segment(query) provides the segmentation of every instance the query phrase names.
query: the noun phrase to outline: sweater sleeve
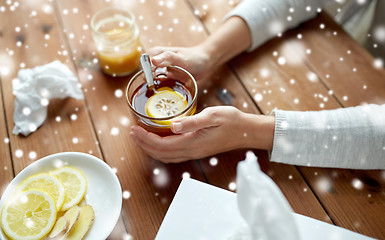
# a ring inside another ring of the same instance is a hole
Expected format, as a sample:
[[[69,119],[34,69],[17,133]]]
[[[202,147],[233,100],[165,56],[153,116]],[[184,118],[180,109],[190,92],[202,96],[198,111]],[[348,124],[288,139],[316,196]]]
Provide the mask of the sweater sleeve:
[[[270,161],[305,166],[362,169],[385,169],[385,105],[369,105],[331,110],[327,110],[315,112],[304,112],[275,110],[273,113],[276,117],[274,140],[273,148]]]
[[[243,0],[239,5],[228,14],[226,15],[225,19],[234,16],[241,17],[247,24],[251,33],[252,39],[252,43],[248,50],[250,52],[258,47],[271,38],[274,37],[288,29],[294,27],[307,20],[316,16],[318,10],[322,8],[330,0]]]

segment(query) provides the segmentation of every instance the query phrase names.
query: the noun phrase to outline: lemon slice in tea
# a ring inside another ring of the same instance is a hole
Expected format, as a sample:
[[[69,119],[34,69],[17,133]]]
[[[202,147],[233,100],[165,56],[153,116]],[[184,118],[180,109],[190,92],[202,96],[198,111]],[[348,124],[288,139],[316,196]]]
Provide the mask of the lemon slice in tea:
[[[188,104],[186,99],[179,93],[175,91],[168,87],[163,87],[156,90],[155,94],[149,98],[145,106],[145,109],[148,116],[157,118],[170,117],[178,114],[187,108]],[[164,125],[170,123],[170,121],[165,121]]]
[[[46,193],[39,190],[31,189],[16,195],[16,197],[9,200],[4,206],[1,213],[1,225],[6,235],[12,239],[36,240],[41,239],[50,232],[55,222],[57,213],[54,199]]]
[[[65,196],[65,190],[63,185],[56,177],[49,174],[43,173],[41,174],[34,175],[26,179],[18,186],[18,190],[23,191],[25,191],[31,189],[37,189],[45,192],[49,194],[54,200],[56,204],[56,208],[58,212],[61,208],[63,204]]]
[[[83,198],[85,194],[87,186],[87,182],[85,177],[81,171],[75,168],[71,167],[62,167],[49,173],[57,177],[63,183],[65,190],[65,197],[63,205],[61,210],[64,211],[79,203]]]

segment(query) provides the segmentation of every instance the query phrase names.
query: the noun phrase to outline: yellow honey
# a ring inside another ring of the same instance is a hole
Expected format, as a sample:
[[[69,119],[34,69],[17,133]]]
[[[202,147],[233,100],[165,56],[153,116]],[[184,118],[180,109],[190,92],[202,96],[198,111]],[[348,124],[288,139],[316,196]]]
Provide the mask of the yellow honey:
[[[141,47],[139,40],[139,31],[135,21],[134,15],[130,12],[112,8],[108,8],[100,11],[94,15],[91,21],[92,35],[97,48],[97,55],[99,60],[99,64],[102,70],[107,74],[114,76],[125,76],[136,71],[140,64]]]

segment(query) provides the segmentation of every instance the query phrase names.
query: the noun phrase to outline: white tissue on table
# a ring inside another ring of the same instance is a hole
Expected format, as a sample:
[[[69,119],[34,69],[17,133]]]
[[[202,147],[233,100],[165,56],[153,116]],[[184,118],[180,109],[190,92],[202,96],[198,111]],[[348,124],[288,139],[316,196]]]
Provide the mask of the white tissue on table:
[[[59,61],[55,61],[48,64],[36,67],[32,69],[21,69],[18,73],[18,81],[14,81],[13,86],[13,92],[16,97],[14,104],[14,118],[15,126],[13,130],[13,134],[22,134],[26,136],[35,131],[45,120],[47,116],[47,107],[50,99],[63,99],[67,97],[72,97],[76,99],[85,99],[78,81],[70,69]]]
[[[257,162],[257,158],[252,152],[248,152],[245,161],[239,162],[237,169],[237,200],[239,212],[248,225],[241,228],[228,239],[235,240],[299,240],[300,236],[292,210],[286,199],[275,183],[266,175],[261,171]]]

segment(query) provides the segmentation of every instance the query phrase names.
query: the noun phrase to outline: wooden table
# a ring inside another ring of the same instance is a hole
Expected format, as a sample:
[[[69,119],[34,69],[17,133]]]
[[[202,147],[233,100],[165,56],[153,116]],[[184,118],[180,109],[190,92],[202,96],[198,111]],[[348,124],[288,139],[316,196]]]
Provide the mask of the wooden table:
[[[0,187],[2,193],[13,178],[24,168],[41,157],[62,151],[78,151],[92,154],[102,159],[117,171],[117,175],[128,198],[124,198],[121,219],[108,239],[153,239],[156,234],[183,176],[189,175],[193,178],[226,189],[235,181],[236,166],[239,161],[244,159],[247,149],[233,151],[217,155],[218,165],[211,165],[208,158],[177,164],[166,165],[148,157],[129,138],[129,126],[134,123],[124,98],[117,93],[124,90],[130,77],[114,78],[104,75],[95,62],[95,48],[92,42],[89,25],[92,14],[104,7],[115,5],[135,13],[141,32],[141,42],[145,50],[157,45],[182,46],[191,46],[202,41],[221,24],[221,18],[240,1],[166,0],[155,1],[147,0],[124,1],[120,0],[66,0],[4,1],[0,3],[0,91]],[[211,80],[200,88],[199,109],[209,106],[230,104],[244,111],[259,114],[268,114],[275,108],[290,110],[318,110],[354,106],[363,103],[385,104],[385,69],[373,67],[373,58],[325,14],[321,13],[318,17],[270,41],[251,54],[243,54],[216,71]],[[377,238],[385,240],[385,171],[362,171],[291,166],[282,164],[270,163],[266,152],[254,150],[264,171],[271,177],[284,193],[295,212]],[[34,133],[27,137],[12,135],[14,99],[12,92],[12,82],[17,76],[18,70],[48,63],[57,59],[67,64],[80,79],[86,100],[67,99],[50,101],[46,122]],[[280,56],[297,56],[281,66],[278,60]],[[352,182],[359,180],[363,188],[356,188]],[[111,134],[111,129],[118,129],[119,134]],[[154,169],[158,169],[160,174],[154,174]]]

